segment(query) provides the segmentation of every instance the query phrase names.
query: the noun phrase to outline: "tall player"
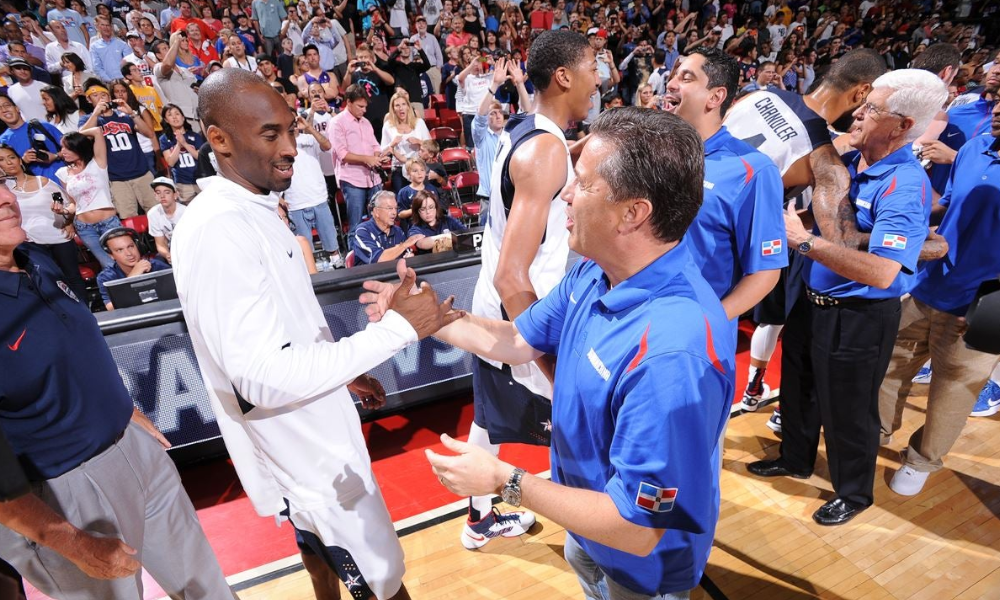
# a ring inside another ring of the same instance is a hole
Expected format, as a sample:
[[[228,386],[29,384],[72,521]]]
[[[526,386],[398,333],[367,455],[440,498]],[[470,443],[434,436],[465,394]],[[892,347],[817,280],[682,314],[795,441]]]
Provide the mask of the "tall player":
[[[749,143],[771,158],[780,170],[787,197],[793,197],[811,186],[811,202],[814,217],[823,231],[834,231],[832,239],[857,246],[858,242],[849,236],[858,232],[849,219],[841,219],[839,212],[842,206],[850,207],[846,200],[850,181],[849,175],[831,141],[830,131],[840,119],[850,116],[866,97],[873,81],[888,69],[876,51],[868,49],[857,49],[846,54],[837,61],[814,91],[805,96],[780,90],[754,92],[736,104],[726,115],[725,125],[732,135]],[[756,308],[754,318],[760,324],[752,337],[749,382],[741,404],[744,410],[755,411],[769,391],[763,381],[766,368],[786,317],[801,290],[801,261],[795,252],[789,252],[789,267],[776,288]],[[780,414],[776,410],[767,426],[780,432]]]
[[[568,256],[568,232],[566,226],[566,204],[559,196],[572,169],[568,147],[563,133],[571,121],[584,119],[590,108],[590,98],[599,84],[595,54],[583,35],[567,31],[545,31],[536,38],[530,49],[526,72],[536,91],[533,113],[512,116],[501,136],[492,173],[490,207],[482,248],[482,265],[471,312],[482,317],[512,321],[537,299],[549,293],[565,275]],[[477,357],[473,366],[475,414],[468,441],[497,454],[500,443],[517,442],[548,446],[551,435],[551,408],[553,365],[550,359],[515,367]],[[467,549],[478,549],[497,536],[514,537],[524,533],[535,521],[533,513],[522,511],[503,514],[493,509],[491,496],[470,497],[469,517],[460,538]]]

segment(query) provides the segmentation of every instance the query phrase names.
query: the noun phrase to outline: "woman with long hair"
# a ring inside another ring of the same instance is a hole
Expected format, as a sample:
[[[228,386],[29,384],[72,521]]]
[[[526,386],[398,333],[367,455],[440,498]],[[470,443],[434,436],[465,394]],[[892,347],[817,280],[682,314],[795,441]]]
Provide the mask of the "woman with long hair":
[[[107,154],[106,143],[100,128],[96,127],[67,134],[62,138],[59,155],[67,164],[56,172],[56,176],[64,182],[69,196],[65,208],[68,214],[75,215],[74,226],[79,237],[104,268],[115,263],[102,248],[99,239],[104,232],[122,226],[112,201],[107,165]]]
[[[436,247],[447,249],[451,249],[451,241],[450,232],[458,232],[467,231],[466,227],[458,220],[446,214],[444,205],[438,202],[433,193],[423,190],[417,192],[413,197],[412,204],[411,225],[409,235],[423,234],[425,237],[417,242],[417,254],[424,254],[434,251]]]
[[[193,130],[181,108],[173,104],[167,104],[161,113],[164,124],[163,134],[158,138],[164,159],[171,169],[171,174],[181,198],[182,203],[188,204],[200,191],[196,183],[196,174],[198,150],[205,142],[204,138]]]
[[[22,218],[22,227],[27,234],[28,241],[44,248],[58,265],[73,293],[81,300],[86,298],[85,286],[78,269],[76,244],[73,240],[72,219],[65,211],[65,204],[71,202],[66,191],[54,182],[45,177],[32,175],[29,168],[13,148],[0,143],[0,168],[8,179],[7,186],[16,195]],[[59,204],[54,196],[57,192],[62,195],[63,205]]]
[[[138,101],[127,82],[121,78],[111,81],[110,88],[113,101],[119,104],[127,104],[147,125],[151,130],[156,131],[159,127],[156,116]],[[140,147],[147,159],[150,171],[154,176],[158,173],[156,155],[160,150],[158,140],[144,136],[141,132],[136,131]]]
[[[486,41],[482,51],[489,54],[496,58],[499,56],[502,50],[499,44],[499,39],[497,33],[491,30],[488,30],[485,35],[486,37]]]
[[[309,68],[306,59],[303,54],[294,57],[294,73],[290,78],[291,83],[298,87],[303,74],[307,72]]]
[[[397,193],[407,184],[403,172],[403,167],[408,159],[419,154],[420,146],[423,141],[430,139],[429,131],[423,119],[418,118],[410,105],[409,98],[398,92],[389,100],[390,109],[383,123],[381,142],[382,150],[389,150],[392,155],[392,183],[393,191]]]
[[[215,14],[211,5],[212,4],[205,4],[200,9],[202,20],[217,33],[222,30],[222,22],[215,18]]]
[[[84,97],[84,82],[90,78],[97,77],[94,73],[86,70],[85,64],[81,58],[76,54],[72,52],[66,52],[61,56],[60,63],[63,69],[62,84],[64,89],[71,99],[78,100]]]
[[[42,103],[46,111],[46,119],[64,134],[79,130],[80,113],[78,104],[68,95],[62,87],[54,86],[49,86],[42,89],[40,93]]]

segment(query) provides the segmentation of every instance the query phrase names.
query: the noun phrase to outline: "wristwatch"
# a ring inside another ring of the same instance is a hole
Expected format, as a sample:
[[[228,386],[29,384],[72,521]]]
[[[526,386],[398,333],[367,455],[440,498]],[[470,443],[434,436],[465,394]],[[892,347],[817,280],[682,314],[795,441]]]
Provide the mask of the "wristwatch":
[[[526,472],[523,468],[515,468],[502,489],[501,494],[502,499],[508,504],[514,507],[519,507],[521,503],[521,488],[520,486],[522,478]]]
[[[797,246],[796,250],[802,254],[806,254],[813,249],[813,242],[816,236],[810,235],[808,239]]]

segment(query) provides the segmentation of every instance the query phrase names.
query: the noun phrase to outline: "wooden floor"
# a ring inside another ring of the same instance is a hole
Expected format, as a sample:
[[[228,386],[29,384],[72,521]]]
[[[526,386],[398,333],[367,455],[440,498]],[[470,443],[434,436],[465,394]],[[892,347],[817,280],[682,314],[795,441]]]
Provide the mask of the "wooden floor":
[[[922,494],[906,499],[890,491],[887,484],[898,464],[898,452],[905,444],[910,432],[923,422],[924,397],[913,397],[906,411],[903,429],[880,455],[875,505],[846,526],[826,528],[813,524],[810,514],[832,495],[822,447],[814,476],[809,480],[761,480],[746,473],[746,463],[777,453],[777,437],[764,425],[772,409],[735,417],[728,427],[722,481],[723,495],[720,520],[707,575],[728,600],[776,600],[796,598],[853,599],[1000,599],[1000,417],[970,419],[961,439],[946,460],[947,468],[931,475]],[[497,539],[478,552],[468,552],[459,544],[461,517],[402,537],[408,569],[404,580],[414,600],[469,598],[546,600],[582,597],[578,584],[561,557],[565,531],[544,518],[522,539]],[[241,600],[292,600],[313,598],[307,575],[301,571],[239,592]],[[691,595],[696,600],[711,598],[703,588]],[[916,394],[927,389],[917,385]]]

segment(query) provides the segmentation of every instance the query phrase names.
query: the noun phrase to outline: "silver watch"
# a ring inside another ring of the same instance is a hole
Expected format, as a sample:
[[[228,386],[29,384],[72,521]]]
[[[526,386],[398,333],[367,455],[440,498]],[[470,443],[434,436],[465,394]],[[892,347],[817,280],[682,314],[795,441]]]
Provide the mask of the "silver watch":
[[[515,468],[502,489],[501,492],[502,499],[511,506],[515,507],[519,507],[521,503],[521,481],[526,471],[521,468]]]

